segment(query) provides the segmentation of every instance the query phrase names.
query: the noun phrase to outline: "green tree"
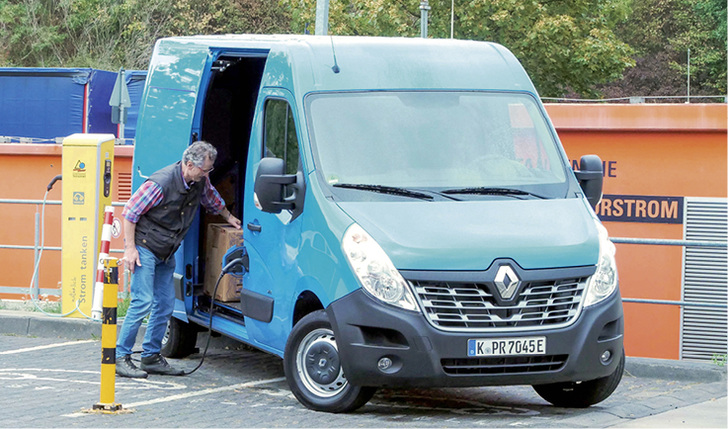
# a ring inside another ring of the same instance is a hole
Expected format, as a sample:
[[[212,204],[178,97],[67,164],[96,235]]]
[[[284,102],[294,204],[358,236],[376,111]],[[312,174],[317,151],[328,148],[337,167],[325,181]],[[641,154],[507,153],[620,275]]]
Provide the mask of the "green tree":
[[[634,2],[632,16],[617,27],[616,33],[635,48],[634,58],[637,65],[625,72],[623,79],[601,87],[606,97],[647,96],[684,96],[687,92],[687,50],[691,49],[691,94],[696,95],[726,95],[726,0],[641,0]]]
[[[668,40],[677,54],[677,58],[670,63],[671,67],[677,69],[686,76],[687,72],[687,61],[681,61],[686,55],[687,50],[690,49],[691,81],[691,87],[704,95],[726,95],[727,46],[726,42],[727,32],[726,0],[679,0],[676,15],[684,26],[678,34],[671,35]]]
[[[66,42],[66,37],[60,30],[61,23],[52,12],[52,2],[37,0],[0,0],[0,60],[9,65],[17,65],[36,64],[40,66],[56,65],[64,55],[62,47]]]
[[[595,85],[619,78],[624,70],[633,64],[631,48],[617,38],[613,31],[614,27],[629,15],[628,0],[463,0],[455,2],[454,37],[461,39],[486,40],[503,44],[511,50],[525,66],[541,95],[556,97],[571,91],[590,96],[596,95]],[[329,33],[343,35],[369,35],[414,37],[419,35],[420,13],[418,0],[331,0],[330,7]],[[428,37],[450,38],[451,0],[431,0]],[[303,32],[307,25],[313,33],[316,0],[281,0],[281,4],[291,12],[293,32]]]
[[[691,49],[691,93],[696,94],[726,94],[726,1],[720,0],[455,0],[454,38],[495,41],[510,48],[524,65],[542,96],[570,95],[619,97],[635,95],[683,95],[687,89],[687,49]],[[0,0],[0,66],[61,67],[79,66],[113,70],[120,68],[146,68],[155,41],[160,37],[196,34],[305,32],[314,30],[316,0],[87,0]],[[418,37],[420,30],[419,0],[331,0],[329,26],[331,34]],[[430,0],[429,37],[450,38],[451,0]]]
[[[200,34],[284,32],[289,28],[289,18],[278,9],[277,0],[207,0],[203,2],[192,0],[0,0],[0,66],[46,67],[51,66],[71,67],[76,66],[115,70],[122,66],[128,69],[147,67],[154,43],[159,37]]]

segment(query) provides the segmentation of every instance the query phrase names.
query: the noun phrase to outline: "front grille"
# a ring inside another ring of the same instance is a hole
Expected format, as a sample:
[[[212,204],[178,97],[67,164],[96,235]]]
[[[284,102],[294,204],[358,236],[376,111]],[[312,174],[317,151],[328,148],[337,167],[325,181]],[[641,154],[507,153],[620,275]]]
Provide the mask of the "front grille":
[[[471,358],[445,359],[441,359],[441,364],[444,372],[451,375],[504,374],[537,373],[555,371],[560,370],[566,363],[568,355],[547,355],[545,356],[527,356],[505,357]]]
[[[499,329],[551,327],[572,322],[578,315],[586,284],[586,277],[539,282],[535,281],[527,282],[518,296],[506,304],[499,303],[491,292],[496,290],[492,283],[411,281],[427,319],[433,326],[447,330],[470,330],[474,331]]]

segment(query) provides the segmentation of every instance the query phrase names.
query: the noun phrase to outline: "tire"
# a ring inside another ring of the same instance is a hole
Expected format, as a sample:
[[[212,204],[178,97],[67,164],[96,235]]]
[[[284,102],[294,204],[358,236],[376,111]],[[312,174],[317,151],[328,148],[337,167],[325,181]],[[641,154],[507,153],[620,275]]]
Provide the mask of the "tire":
[[[162,341],[161,352],[162,355],[169,358],[182,358],[199,351],[196,347],[197,337],[197,330],[192,324],[184,322],[172,316],[169,321]]]
[[[376,391],[374,387],[353,386],[345,377],[333,331],[327,316],[323,310],[318,310],[305,316],[294,326],[286,345],[284,357],[284,370],[288,384],[293,394],[303,405],[312,410],[336,413],[350,412],[366,404]]]
[[[532,386],[535,390],[542,398],[558,407],[575,408],[585,408],[598,403],[609,397],[615,390],[619,384],[623,374],[625,363],[625,355],[623,349],[622,354],[618,365],[616,369],[611,375],[597,379],[578,383],[574,382],[558,383]]]

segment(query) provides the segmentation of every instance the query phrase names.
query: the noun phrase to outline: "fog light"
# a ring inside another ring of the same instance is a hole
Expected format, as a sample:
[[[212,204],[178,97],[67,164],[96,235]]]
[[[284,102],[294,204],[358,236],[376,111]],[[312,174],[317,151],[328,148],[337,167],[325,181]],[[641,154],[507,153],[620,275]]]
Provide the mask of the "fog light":
[[[600,358],[603,364],[609,361],[611,357],[611,353],[608,349],[607,351],[604,351],[600,357]]]
[[[393,361],[388,357],[382,357],[378,362],[378,369],[383,372],[386,371],[392,367],[393,363]]]

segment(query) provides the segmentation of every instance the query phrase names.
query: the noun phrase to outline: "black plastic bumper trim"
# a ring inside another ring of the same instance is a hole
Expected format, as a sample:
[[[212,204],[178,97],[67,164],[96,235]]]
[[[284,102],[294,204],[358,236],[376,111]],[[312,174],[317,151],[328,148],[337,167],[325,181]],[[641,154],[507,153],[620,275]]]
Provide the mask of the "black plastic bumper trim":
[[[584,309],[576,322],[566,327],[536,331],[536,336],[547,336],[546,355],[562,360],[563,364],[545,365],[532,357],[531,364],[518,361],[519,357],[507,357],[501,364],[496,361],[502,357],[486,358],[494,361],[467,362],[467,340],[475,338],[508,338],[534,335],[534,331],[456,332],[438,330],[428,323],[423,314],[399,309],[379,302],[362,291],[358,290],[332,303],[326,310],[332,324],[347,379],[355,385],[368,386],[396,386],[455,387],[497,385],[542,384],[547,383],[589,380],[607,376],[616,370],[618,363],[615,358],[603,363],[600,358],[608,349],[612,356],[621,356],[623,345],[623,313],[620,295],[616,293],[603,302]],[[397,371],[382,372],[378,369],[377,362],[385,355],[397,363]],[[452,370],[452,363],[482,368],[462,371]],[[499,369],[489,369],[493,364]]]

